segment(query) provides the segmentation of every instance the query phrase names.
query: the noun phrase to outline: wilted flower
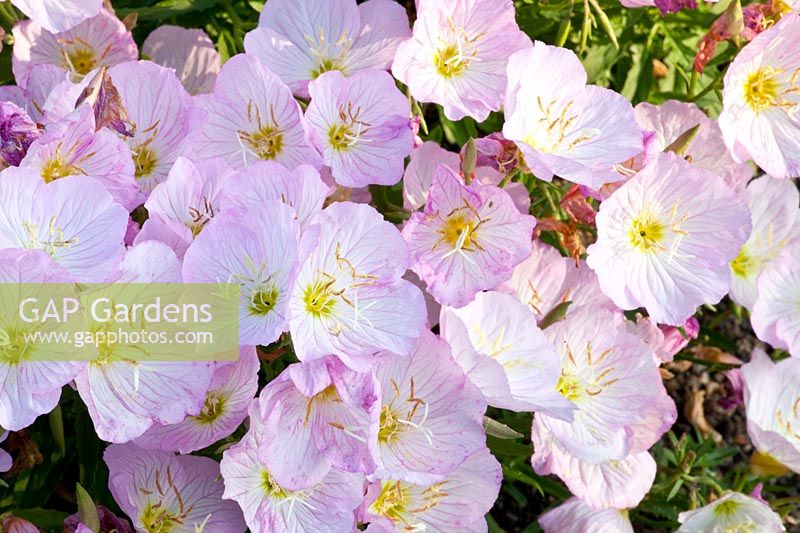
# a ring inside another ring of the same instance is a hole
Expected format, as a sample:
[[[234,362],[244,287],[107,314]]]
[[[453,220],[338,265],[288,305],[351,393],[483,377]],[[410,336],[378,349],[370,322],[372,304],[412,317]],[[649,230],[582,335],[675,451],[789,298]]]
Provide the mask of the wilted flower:
[[[736,55],[725,76],[723,95],[723,108],[719,121],[725,142],[735,158],[741,161],[752,159],[771,176],[778,178],[800,177],[800,137],[794,134],[800,127],[800,103],[796,97],[800,88],[800,56],[797,41],[786,37],[800,32],[800,13],[793,12],[786,15],[776,24],[756,37]]]
[[[323,155],[324,163],[330,167],[332,176],[338,184],[349,187],[362,187],[370,184],[393,185],[403,176],[404,159],[411,151],[413,143],[408,99],[396,88],[393,78],[385,72],[371,70],[357,73],[346,78],[338,71],[323,74],[309,86],[312,100],[306,112],[306,118],[311,129],[311,137],[314,144]]]
[[[655,322],[679,326],[703,303],[717,303],[730,289],[730,270],[724,266],[734,258],[750,234],[751,226],[748,211],[743,201],[718,177],[670,153],[664,153],[621,187],[607,200],[602,203],[597,217],[598,239],[588,249],[587,264],[597,273],[601,288],[622,309],[645,308]]]
[[[30,144],[42,134],[37,125],[28,115],[25,110],[10,102],[0,102],[0,157],[2,166],[18,166],[26,154]]]
[[[432,102],[442,105],[446,116],[453,121],[469,116],[481,121],[485,120],[491,111],[499,110],[503,100],[502,95],[506,82],[506,65],[511,54],[530,45],[530,39],[516,26],[514,6],[510,0],[477,0],[467,3],[456,0],[423,0],[418,7],[413,36],[399,46],[392,68],[394,76],[407,85],[416,99],[423,102]]]
[[[410,33],[407,15],[401,5],[389,0],[369,0],[357,6],[355,0],[271,0],[262,10],[258,27],[245,36],[245,50],[259,59],[300,97],[307,97],[309,82],[330,71],[338,71],[347,76],[368,69],[384,70],[389,67],[399,43],[408,37]]]

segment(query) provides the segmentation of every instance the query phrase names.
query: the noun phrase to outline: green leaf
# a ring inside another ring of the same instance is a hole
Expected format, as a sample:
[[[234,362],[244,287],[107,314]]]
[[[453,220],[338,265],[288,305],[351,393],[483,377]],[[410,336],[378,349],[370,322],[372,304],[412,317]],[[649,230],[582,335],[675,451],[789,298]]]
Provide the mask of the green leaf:
[[[151,6],[147,7],[118,9],[116,14],[121,18],[135,12],[138,14],[139,20],[144,20],[161,21],[170,17],[181,15],[195,11],[205,10],[213,7],[217,5],[219,0],[162,0]]]
[[[57,405],[55,409],[49,414],[49,422],[52,436],[58,447],[62,455],[65,455],[66,451],[66,447],[64,431],[63,413],[60,405]]]

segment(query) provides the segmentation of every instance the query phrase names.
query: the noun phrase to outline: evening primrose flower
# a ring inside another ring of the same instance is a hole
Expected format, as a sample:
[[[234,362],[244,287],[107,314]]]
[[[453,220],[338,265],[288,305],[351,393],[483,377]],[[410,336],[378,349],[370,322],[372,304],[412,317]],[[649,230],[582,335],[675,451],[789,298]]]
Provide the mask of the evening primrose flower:
[[[800,357],[800,313],[798,313],[798,304],[800,300],[800,246],[784,250],[781,256],[768,263],[758,278],[757,285],[758,295],[751,314],[751,325],[758,338],[777,348],[787,350],[793,356]]]
[[[62,387],[73,379],[81,366],[71,362],[30,361],[38,356],[47,355],[47,345],[25,342],[25,335],[39,330],[37,325],[15,320],[11,317],[0,316],[0,427],[13,431],[18,431],[32,424],[39,415],[50,412],[57,404],[60,398]],[[72,278],[66,270],[54,263],[45,252],[37,250],[5,249],[0,251],[0,283],[7,284],[32,283],[71,283]],[[18,297],[13,292],[12,285],[8,285],[8,290],[3,291],[4,298]],[[4,462],[4,452],[0,451],[0,463]]]
[[[93,17],[102,11],[103,0],[49,0],[45,2],[37,0],[13,0],[12,4],[36,23],[48,31],[54,33],[62,32],[70,29],[88,18]]]
[[[390,65],[398,45],[411,34],[405,8],[391,0],[370,0],[356,5],[355,0],[271,0],[262,10],[257,28],[246,35],[244,41],[245,51],[259,59],[300,97],[308,97],[308,83],[329,71],[337,71],[348,76],[367,69],[386,70]]]
[[[587,74],[574,52],[537,41],[534,45],[511,56],[508,67],[509,80],[505,100],[506,121],[502,131],[505,137],[516,142],[525,157],[525,162],[537,178],[550,181],[554,175],[597,190],[606,183],[619,180],[608,169],[640,153],[643,148],[642,134],[636,124],[631,104],[621,95],[608,89],[586,84]]]
[[[489,291],[476,294],[475,300],[460,309],[443,308],[440,324],[443,338],[450,344],[455,359],[470,379],[481,391],[491,406],[519,411],[535,411],[571,421],[574,406],[558,392],[556,386],[561,374],[561,362],[550,342],[536,325],[535,318],[527,306],[510,295]]]
[[[793,243],[800,243],[800,196],[794,182],[764,176],[752,181],[747,187],[745,194],[751,214],[753,230],[749,238],[730,265],[732,275],[731,298],[738,304],[752,310],[758,295],[756,280],[767,264]]]
[[[0,105],[0,166],[18,166],[26,154],[29,147],[41,134],[39,128],[24,109],[11,102],[3,101]]]
[[[433,102],[443,106],[445,114],[450,120],[459,120],[468,115],[483,122],[491,111],[499,110],[503,100],[502,95],[506,82],[506,66],[510,55],[530,45],[530,39],[517,26],[514,7],[511,0],[422,0],[419,4],[412,37],[399,46],[392,67],[393,76],[407,85],[415,99],[424,102]]]
[[[215,80],[221,66],[220,56],[208,35],[202,29],[191,29],[168,25],[162,25],[150,33],[143,43],[142,52],[154,62],[158,64],[175,70],[176,74],[188,92],[194,95],[213,91]]]
[[[429,291],[439,303],[458,308],[470,302],[479,291],[493,288],[510,277],[512,269],[530,254],[532,233],[535,223],[534,217],[520,213],[507,193],[500,188],[475,182],[467,186],[454,171],[444,166],[439,166],[431,185],[428,200],[423,212],[414,212],[403,230],[403,236],[408,244],[413,261],[411,268],[427,285]]]
[[[138,50],[131,34],[120,20],[108,11],[102,10],[96,15],[67,30],[53,34],[32,20],[21,21],[13,29],[14,43],[12,61],[13,72],[18,85],[26,87],[32,69],[37,65],[46,64],[54,65],[69,73],[73,82],[79,82],[90,72],[102,66],[110,66],[138,59]]]
[[[697,305],[717,303],[729,290],[731,273],[727,265],[738,253],[751,231],[750,215],[745,204],[719,177],[691,164],[671,153],[663,153],[602,203],[597,217],[598,239],[588,249],[587,263],[597,274],[602,290],[619,307],[626,310],[645,307],[651,319],[659,323],[679,326],[694,313]]]
[[[81,176],[66,177],[47,184],[34,169],[10,167],[0,174],[0,214],[0,249],[11,248],[36,249],[44,251],[58,264],[67,269],[77,282],[101,282],[116,272],[124,252],[123,239],[127,226],[128,214],[124,208],[115,202],[102,183],[92,178]]]
[[[221,209],[221,193],[224,183],[234,172],[225,162],[218,158],[194,162],[183,156],[177,158],[169,172],[166,180],[155,187],[144,205],[150,215],[158,214],[184,225],[190,232],[192,237],[196,237]]]
[[[593,533],[634,533],[627,509],[594,509],[578,498],[572,497],[560,505],[541,515],[537,520],[545,533],[559,533],[570,532]]]
[[[30,145],[28,153],[19,166],[33,168],[46,183],[70,176],[88,176],[94,178],[103,184],[115,201],[130,211],[141,203],[137,184],[134,178],[134,167],[130,151],[126,145],[116,134],[105,128],[95,132],[95,121],[91,106],[83,105],[61,122],[51,125],[45,133]]]
[[[205,114],[194,103],[175,75],[174,71],[149,61],[139,61],[118,65],[110,69],[109,73],[122,99],[130,121],[137,126],[132,138],[126,138],[135,166],[135,177],[142,192],[147,196],[157,184],[165,180],[171,167],[179,156],[187,154],[202,126]]]
[[[276,340],[285,329],[288,317],[287,310],[293,279],[298,265],[299,225],[294,219],[291,208],[277,201],[272,201],[253,211],[227,211],[216,217],[197,237],[186,251],[183,267],[183,278],[186,283],[237,283],[241,285],[240,308],[240,343],[252,345],[267,345]]]
[[[362,504],[364,496],[364,475],[359,473],[349,473],[331,469],[323,479],[312,487],[302,490],[290,490],[277,483],[266,466],[259,458],[259,448],[264,442],[262,421],[255,403],[250,408],[250,429],[241,440],[223,452],[220,468],[225,488],[223,497],[235,501],[241,509],[248,527],[253,531],[352,531],[355,527],[355,510]]]
[[[388,73],[371,70],[354,74],[346,78],[338,71],[323,74],[309,86],[312,99],[305,115],[311,129],[311,137],[314,144],[323,155],[325,164],[329,166],[334,180],[340,185],[348,187],[363,187],[371,184],[392,185],[398,182],[403,175],[404,159],[410,153],[413,146],[413,136],[410,119],[410,108],[408,100],[397,88],[393,79]]]
[[[747,416],[747,430],[757,452],[795,472],[800,473],[800,359],[790,358],[774,363],[764,351],[758,348],[753,351],[751,361],[741,367],[744,384],[744,398]]]
[[[329,206],[314,218],[314,224],[318,226],[318,240],[299,270],[289,302],[290,330],[296,353],[301,362],[334,354],[351,368],[364,370],[371,367],[375,354],[382,351],[407,356],[425,325],[425,305],[420,289],[402,278],[409,262],[407,248],[398,230],[369,205],[338,202]]]
[[[264,424],[262,442],[259,449],[259,456],[273,478],[282,488],[295,490],[307,489],[319,483],[332,469],[370,474],[375,468],[367,442],[372,426],[377,426],[380,408],[376,384],[371,372],[356,372],[348,368],[333,355],[325,358],[292,365],[263,389],[257,401],[257,407]]]
[[[321,212],[326,199],[332,190],[322,179],[319,171],[307,164],[300,165],[291,170],[281,164],[271,161],[258,161],[226,179],[222,186],[220,201],[222,209],[261,209],[265,202],[277,200],[291,207],[302,229],[312,218],[314,214]]]
[[[678,520],[681,524],[676,533],[725,533],[731,531],[757,531],[767,533],[776,533],[785,531],[780,515],[770,509],[768,504],[755,498],[736,492],[729,492],[718,499],[701,508],[680,513]]]
[[[431,333],[424,332],[409,357],[393,356],[377,361],[373,371],[380,389],[380,422],[371,428],[368,442],[377,466],[374,476],[379,479],[392,479],[424,484],[440,481],[455,470],[474,453],[485,446],[485,435],[481,424],[486,404],[481,392],[469,381],[453,358],[448,344]]]
[[[322,162],[320,156],[309,143],[306,123],[299,105],[286,85],[273,73],[267,69],[254,57],[241,54],[228,60],[219,72],[213,94],[196,96],[196,103],[208,113],[208,119],[194,148],[196,152],[206,157],[220,157],[235,169],[242,169],[259,160],[272,160],[291,168],[306,163],[320,169]]]
[[[187,416],[183,421],[172,424],[152,426],[142,435],[133,442],[143,448],[189,453],[206,447],[232,434],[246,418],[248,407],[258,388],[258,373],[260,366],[254,346],[241,346],[238,361],[219,365],[214,372],[202,409],[198,414]]]
[[[686,160],[718,175],[735,191],[741,194],[753,173],[753,167],[748,163],[735,161],[724,142],[718,122],[707,116],[696,104],[670,100],[658,105],[643,102],[634,107],[634,115],[641,130],[653,133],[650,149],[660,153],[674,142],[683,134],[695,127],[699,126],[694,136],[685,147],[682,154]]]
[[[562,364],[562,372],[557,385],[558,392],[577,406],[573,422],[558,420],[540,413],[535,415],[542,425],[563,448],[565,452],[583,461],[594,463],[612,460],[623,461],[631,452],[646,450],[659,436],[646,435],[637,441],[636,428],[645,421],[660,429],[661,423],[651,424],[650,419],[676,418],[674,404],[662,402],[665,391],[651,351],[639,338],[625,330],[622,317],[606,310],[583,308],[566,319],[546,328],[545,333],[554,343]]]
[[[109,471],[109,488],[114,499],[120,507],[132,520],[136,531],[212,531],[222,533],[243,533],[246,529],[242,514],[236,503],[223,499],[224,484],[220,474],[220,465],[210,458],[185,455],[177,456],[170,452],[142,449],[132,444],[116,444],[106,448],[103,457]]]
[[[393,533],[397,531],[480,531],[486,529],[485,515],[491,508],[498,495],[502,477],[501,466],[486,447],[472,454],[453,472],[440,481],[423,484],[416,484],[394,479],[380,479],[368,485],[362,521],[370,523],[368,530],[380,533]]]
[[[723,108],[719,120],[725,142],[737,160],[745,161],[751,158],[770,175],[777,178],[790,178],[800,176],[800,136],[796,135],[800,127],[800,55],[797,41],[790,38],[800,32],[800,13],[795,11],[784,15],[778,23],[759,34],[736,55],[725,76],[723,94]]]

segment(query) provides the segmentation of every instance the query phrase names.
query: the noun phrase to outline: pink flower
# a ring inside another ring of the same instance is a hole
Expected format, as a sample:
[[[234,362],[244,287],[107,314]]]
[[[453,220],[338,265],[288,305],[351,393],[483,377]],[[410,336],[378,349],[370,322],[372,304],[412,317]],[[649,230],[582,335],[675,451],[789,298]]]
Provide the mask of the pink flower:
[[[370,70],[357,73],[345,78],[341,72],[335,71],[322,75],[309,86],[312,100],[305,114],[311,130],[311,138],[317,149],[322,152],[324,161],[331,169],[332,175],[338,184],[349,187],[362,187],[370,184],[393,185],[403,176],[404,159],[411,151],[413,143],[408,99],[398,90],[392,77],[384,72]]]
[[[596,276],[583,260],[576,266],[575,261],[560,255],[557,249],[538,240],[534,240],[531,254],[525,260],[515,267],[509,280],[500,285],[497,290],[513,294],[533,312],[539,322],[564,302],[571,302],[564,316],[568,316],[582,307],[587,306],[615,311],[618,309],[601,290]]]
[[[106,10],[98,10],[97,14],[70,28],[53,34],[35,21],[22,21],[14,27],[13,32],[15,43],[13,49],[12,67],[17,83],[26,88],[33,68],[38,65],[45,64],[53,65],[69,73],[74,82],[80,81],[91,71],[102,66],[111,66],[138,58],[138,50],[131,34],[125,27],[120,20]],[[70,18],[63,18],[64,22]]]
[[[525,161],[537,178],[550,181],[554,175],[596,189],[619,178],[609,169],[642,151],[642,136],[636,125],[631,105],[623,96],[610,90],[587,84],[586,72],[577,56],[571,50],[547,45],[537,41],[532,48],[520,51],[511,56],[508,67],[509,79],[505,100],[506,122],[502,130],[505,137],[516,142],[525,157]]]
[[[49,0],[45,2],[38,0],[13,0],[12,3],[36,23],[49,32],[56,33],[63,32],[72,28],[88,18],[96,16],[101,12],[103,4],[102,0]]]
[[[664,153],[620,188],[607,200],[602,203],[597,217],[598,239],[588,249],[587,263],[597,274],[602,290],[622,309],[646,308],[650,317],[658,323],[680,325],[693,314],[698,305],[718,302],[730,289],[730,271],[726,266],[738,253],[751,231],[750,217],[744,202],[718,177],[670,153]]]
[[[32,143],[20,166],[33,168],[41,177],[47,183],[70,176],[90,176],[103,184],[115,201],[129,211],[133,209],[141,203],[136,182],[134,178],[134,166],[129,148],[114,133],[106,129],[95,131],[95,121],[91,106],[83,105],[61,122],[50,125],[45,133]]]
[[[276,340],[286,328],[288,321],[288,309],[290,294],[299,259],[299,226],[290,207],[274,200],[257,210],[245,211],[228,211],[216,217],[197,237],[186,252],[183,268],[184,282],[211,283],[221,282],[241,284],[240,311],[240,343],[252,345],[267,345]]]
[[[561,533],[570,532],[593,533],[635,533],[632,525],[627,510],[613,509],[605,509],[597,510],[592,508],[580,499],[573,497],[557,507],[545,513],[539,517],[538,521],[545,533]]]
[[[409,87],[414,98],[423,102],[433,102],[443,106],[446,116],[452,120],[459,120],[469,115],[479,121],[485,120],[491,111],[499,110],[503,101],[502,94],[506,84],[506,67],[510,54],[530,46],[530,39],[516,26],[514,6],[510,0],[440,0],[420,2],[412,38],[399,45],[392,67],[393,75]]]
[[[226,62],[219,73],[213,94],[196,96],[196,100],[199,106],[208,112],[208,120],[194,149],[205,157],[220,157],[235,169],[241,169],[258,160],[272,160],[291,168],[306,163],[318,169],[322,164],[320,156],[309,142],[306,122],[297,103],[288,87],[273,73],[265,68],[257,59],[248,55],[237,55]]]
[[[258,27],[245,36],[245,50],[260,60],[299,96],[308,98],[308,83],[326,72],[338,71],[347,76],[369,69],[385,70],[390,66],[398,44],[410,35],[407,15],[402,6],[390,0],[369,0],[357,6],[355,0],[273,0],[262,9]]]
[[[791,355],[800,357],[800,315],[797,311],[797,304],[800,299],[800,249],[796,246],[784,251],[782,255],[768,264],[758,278],[758,296],[752,310],[751,324],[758,338],[778,348],[787,350]]]
[[[39,249],[44,251],[57,263],[66,269],[77,282],[99,282],[105,280],[115,272],[124,253],[123,240],[126,230],[128,214],[112,197],[98,180],[83,176],[71,176],[46,184],[33,169],[11,167],[0,174],[0,210],[4,215],[0,220],[0,249],[11,248]]]
[[[70,362],[41,362],[53,349],[53,345],[24,342],[24,336],[41,329],[39,325],[25,322],[15,317],[3,318],[2,334],[4,338],[3,357],[0,361],[0,427],[8,430],[17,431],[31,425],[39,415],[50,412],[58,404],[62,387],[73,379],[81,366]],[[0,253],[0,283],[5,284],[2,292],[5,302],[22,297],[11,284],[28,283],[69,283],[73,280],[67,271],[55,264],[46,253],[37,250],[3,249]],[[1,472],[11,467],[7,454],[0,452]]]
[[[520,214],[506,192],[496,187],[474,183],[466,186],[452,169],[440,165],[433,180],[425,210],[421,213],[416,211],[403,229],[403,236],[408,244],[413,261],[411,267],[427,285],[430,292],[439,303],[459,308],[470,302],[478,291],[492,288],[510,277],[512,269],[530,254],[532,233],[536,221],[533,217]]]
[[[396,479],[381,479],[370,484],[367,491],[363,520],[370,523],[367,531],[379,533],[414,530],[421,531],[485,531],[487,527],[484,516],[491,508],[498,495],[502,477],[501,466],[486,447],[472,455],[442,481],[426,484],[416,484]]]
[[[151,32],[145,40],[141,51],[157,64],[174,69],[179,79],[190,94],[208,93],[213,91],[215,80],[221,66],[220,55],[216,50],[212,41],[204,31],[199,29],[188,29],[176,26],[162,25]]]
[[[527,307],[512,296],[490,291],[478,293],[474,301],[459,309],[443,308],[441,320],[442,337],[450,344],[455,359],[470,379],[482,392],[491,406],[519,411],[535,411],[571,421],[574,406],[557,391],[556,385],[561,374],[561,362],[550,342],[536,325],[535,317]]]
[[[756,450],[795,472],[800,473],[800,439],[797,434],[800,429],[800,414],[796,408],[800,392],[800,359],[790,358],[774,363],[764,351],[758,348],[753,351],[751,361],[740,368],[744,384],[744,399],[747,417],[747,430]]]
[[[700,126],[693,138],[686,147],[682,155],[693,164],[708,170],[720,176],[731,189],[741,194],[753,173],[753,168],[747,163],[737,162],[733,159],[722,138],[722,133],[716,120],[710,118],[694,104],[669,100],[658,106],[643,102],[634,107],[634,115],[639,126],[642,130],[655,133],[653,149],[660,152],[678,139],[681,134],[685,133],[695,126]]]
[[[485,446],[485,436],[482,425],[482,417],[487,405],[480,392],[467,378],[453,359],[447,343],[425,331],[409,357],[395,356],[384,358],[375,365],[374,372],[380,391],[380,423],[371,427],[368,442],[377,466],[374,476],[379,479],[392,479],[421,484],[428,484],[440,481],[455,470],[472,454]]]
[[[133,138],[126,138],[135,164],[135,176],[142,192],[148,195],[155,186],[165,180],[170,169],[179,156],[187,155],[201,129],[204,119],[204,113],[198,109],[172,70],[148,61],[139,61],[118,65],[110,69],[109,73],[120,94],[129,118],[137,126]]]
[[[755,530],[766,533],[777,533],[785,531],[780,515],[770,509],[769,505],[756,499],[737,492],[728,492],[718,499],[701,508],[680,513],[678,521],[682,524],[676,533],[700,533],[720,531]]]
[[[270,161],[258,161],[226,179],[223,185],[220,200],[223,209],[261,209],[266,202],[279,201],[288,205],[293,209],[295,216],[303,229],[315,214],[321,212],[326,199],[332,190],[322,179],[319,172],[313,166],[302,164],[291,170],[280,164]]]
[[[371,372],[358,373],[349,369],[335,357],[330,357],[292,365],[263,389],[254,407],[264,424],[259,456],[273,478],[282,488],[296,490],[307,489],[319,483],[332,469],[369,474],[376,468],[366,441],[373,426],[377,426],[380,408],[377,388]]]
[[[800,31],[800,13],[792,12],[787,14],[776,24],[758,35],[738,53],[728,69],[724,79],[723,108],[719,120],[725,142],[737,161],[746,161],[751,158],[770,175],[777,178],[790,178],[800,176],[800,138],[795,134],[800,127],[800,104],[795,96],[799,87],[796,73],[800,67],[800,44],[794,40],[786,40],[784,35],[793,35]]]
[[[183,421],[172,424],[152,426],[143,434],[133,442],[143,448],[189,453],[209,446],[232,434],[246,418],[248,407],[258,388],[258,371],[260,367],[255,348],[251,346],[240,346],[239,361],[220,365],[214,372],[202,409],[199,414],[187,416]]]
[[[423,298],[419,289],[401,277],[409,265],[407,248],[399,232],[370,206],[345,202],[331,204],[314,219],[316,237],[313,248],[300,269],[289,302],[290,330],[295,352],[302,362],[335,354],[347,365],[357,370],[365,370],[371,367],[375,355],[381,351],[407,356],[424,327],[426,318]],[[307,229],[303,239],[307,240],[311,230]]]
[[[104,453],[104,459],[109,469],[109,489],[120,508],[132,519],[137,530],[158,530],[166,524],[179,524],[188,531],[200,529],[222,533],[243,533],[246,528],[241,511],[234,502],[223,500],[224,483],[220,476],[220,465],[208,457],[177,456],[169,452],[142,449],[132,444],[108,446]]]

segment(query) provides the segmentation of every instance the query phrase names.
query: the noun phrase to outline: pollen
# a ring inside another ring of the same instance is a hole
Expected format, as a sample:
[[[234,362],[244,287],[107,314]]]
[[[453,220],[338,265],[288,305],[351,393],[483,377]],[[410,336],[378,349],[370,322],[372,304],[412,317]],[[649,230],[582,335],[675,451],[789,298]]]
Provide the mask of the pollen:
[[[307,312],[317,318],[330,316],[333,312],[336,303],[334,291],[332,289],[333,281],[325,281],[319,280],[308,285],[305,291],[303,299]]]
[[[81,78],[94,69],[97,63],[96,55],[92,49],[86,46],[81,45],[69,51],[64,51],[64,59],[62,62],[62,67],[74,73]]]
[[[133,150],[132,150],[134,165],[135,163],[135,177],[138,179],[145,178],[151,175],[155,168],[157,163],[157,158],[153,150],[143,144]]]
[[[211,424],[220,418],[225,411],[226,398],[223,396],[214,392],[210,392],[206,397],[203,408],[199,415],[195,416],[197,421],[203,424]]]
[[[444,241],[453,248],[458,248],[469,249],[475,237],[475,231],[477,227],[473,220],[461,213],[455,213],[446,219],[440,232]]]
[[[751,109],[757,113],[777,105],[779,100],[779,87],[776,79],[778,71],[769,67],[765,67],[757,70],[749,75],[746,80],[744,86],[744,100]]]
[[[448,78],[460,76],[469,67],[470,63],[469,58],[463,56],[462,51],[459,47],[454,44],[449,44],[438,50],[434,55],[433,61],[436,71],[443,77]]]
[[[267,125],[251,135],[245,137],[248,143],[257,156],[263,160],[273,160],[283,151],[284,143],[284,137],[282,131],[276,127],[271,125]]]
[[[649,251],[660,246],[660,242],[665,238],[665,226],[660,222],[650,213],[644,213],[632,220],[629,236],[630,243],[636,248],[642,251]]]
[[[275,306],[279,297],[279,293],[276,288],[272,287],[273,288],[257,290],[252,293],[250,304],[248,308],[252,315],[264,316],[268,314]]]

